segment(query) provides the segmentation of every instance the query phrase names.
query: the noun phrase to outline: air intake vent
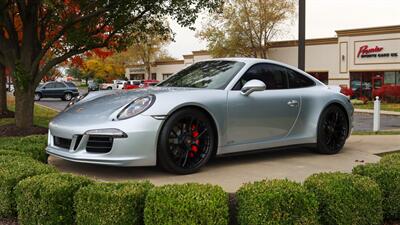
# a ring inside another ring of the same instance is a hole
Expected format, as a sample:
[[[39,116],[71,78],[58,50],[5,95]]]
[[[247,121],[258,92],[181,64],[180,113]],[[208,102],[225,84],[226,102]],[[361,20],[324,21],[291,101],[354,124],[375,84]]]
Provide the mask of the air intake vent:
[[[68,149],[70,148],[71,143],[71,139],[67,139],[55,136],[54,137],[54,145],[61,148]]]
[[[112,137],[102,136],[89,136],[88,142],[87,143],[86,150],[87,152],[96,153],[107,153],[110,151],[111,151],[113,144],[113,139]]]

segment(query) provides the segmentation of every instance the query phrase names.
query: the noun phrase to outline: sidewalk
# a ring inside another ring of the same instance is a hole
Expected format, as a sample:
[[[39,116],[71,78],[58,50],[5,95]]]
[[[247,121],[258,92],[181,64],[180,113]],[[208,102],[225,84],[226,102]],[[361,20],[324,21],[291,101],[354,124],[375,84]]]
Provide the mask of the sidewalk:
[[[385,115],[400,116],[400,112],[391,111],[387,111],[381,110],[381,112],[380,110],[381,114]],[[373,114],[374,112],[374,110],[368,109],[355,109],[355,111],[353,112],[360,113],[366,113]]]
[[[333,155],[323,155],[314,153],[307,149],[299,149],[285,150],[232,157],[218,158],[209,163],[205,168],[198,173],[189,175],[181,176],[166,173],[155,167],[127,168],[108,167],[104,166],[74,163],[52,157],[49,158],[49,163],[55,166],[60,170],[77,174],[86,175],[101,180],[111,181],[134,180],[148,180],[157,185],[192,182],[216,184],[222,186],[227,192],[235,192],[243,183],[256,181],[268,178],[269,179],[277,178],[281,179],[285,178],[301,182],[313,173],[335,171],[351,172],[353,167],[360,164],[379,161],[380,157],[375,154],[384,152],[400,150],[400,135],[361,135],[359,136],[351,136],[347,142],[344,148],[339,154]]]

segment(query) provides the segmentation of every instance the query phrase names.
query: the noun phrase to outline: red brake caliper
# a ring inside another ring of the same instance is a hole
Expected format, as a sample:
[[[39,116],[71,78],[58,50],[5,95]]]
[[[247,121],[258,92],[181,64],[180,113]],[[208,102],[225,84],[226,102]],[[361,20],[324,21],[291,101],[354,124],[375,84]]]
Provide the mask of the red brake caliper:
[[[197,153],[198,152],[198,148],[199,140],[195,140],[195,144],[192,144],[191,148],[191,152],[189,153],[189,157],[193,158],[194,157],[194,153]],[[192,125],[192,138],[195,139],[198,137],[199,133],[197,130],[196,126],[194,125]]]

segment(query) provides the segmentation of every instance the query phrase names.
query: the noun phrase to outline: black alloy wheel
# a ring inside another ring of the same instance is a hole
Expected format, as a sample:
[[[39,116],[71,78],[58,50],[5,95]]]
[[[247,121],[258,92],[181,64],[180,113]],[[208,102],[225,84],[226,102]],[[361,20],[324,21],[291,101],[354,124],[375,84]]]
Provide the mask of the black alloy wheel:
[[[349,131],[349,125],[347,116],[346,112],[342,110],[339,106],[335,105],[331,105],[322,112],[318,126],[317,151],[324,154],[334,154],[339,152],[343,147],[346,141]]]
[[[216,133],[212,125],[210,120],[206,114],[199,110],[187,108],[177,111],[168,118],[164,125],[160,134],[158,145],[158,163],[161,167],[169,172],[180,174],[188,174],[196,172],[207,163],[216,148],[217,138]]]

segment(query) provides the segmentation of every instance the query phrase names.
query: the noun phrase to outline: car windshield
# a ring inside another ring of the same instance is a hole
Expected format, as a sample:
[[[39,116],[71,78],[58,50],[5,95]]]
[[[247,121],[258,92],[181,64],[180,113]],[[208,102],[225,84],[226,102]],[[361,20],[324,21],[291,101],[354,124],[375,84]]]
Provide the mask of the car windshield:
[[[155,86],[168,87],[191,87],[196,88],[219,89],[224,89],[235,75],[236,75],[245,64],[244,62],[228,61],[217,60],[215,61],[209,61],[199,62],[192,65],[186,68],[172,76],[166,80]]]

